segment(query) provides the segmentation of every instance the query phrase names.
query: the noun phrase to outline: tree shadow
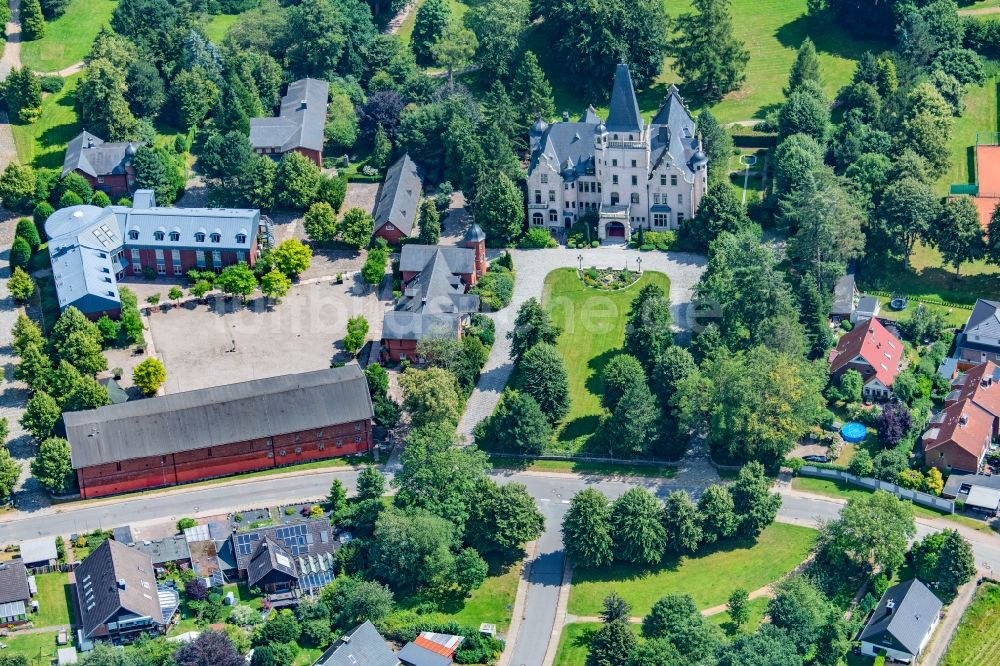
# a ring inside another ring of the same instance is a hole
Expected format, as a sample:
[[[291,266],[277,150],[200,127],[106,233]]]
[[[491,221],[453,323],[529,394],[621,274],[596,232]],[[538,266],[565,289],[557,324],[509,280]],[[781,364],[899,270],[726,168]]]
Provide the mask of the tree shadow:
[[[592,372],[585,382],[586,389],[595,396],[601,396],[604,391],[604,381],[603,377],[604,371],[608,363],[616,356],[623,353],[622,348],[613,348],[591,358],[588,362],[588,367]]]
[[[600,424],[601,419],[599,415],[589,415],[576,418],[566,424],[559,433],[558,440],[562,442],[571,441],[584,437],[588,437],[594,434]]]
[[[831,55],[847,59],[858,59],[864,51],[880,52],[891,47],[889,42],[877,40],[861,40],[850,35],[836,21],[830,12],[822,12],[814,15],[803,14],[791,21],[779,27],[775,33],[775,37],[782,46],[797,50],[807,36],[812,39],[818,53]]]

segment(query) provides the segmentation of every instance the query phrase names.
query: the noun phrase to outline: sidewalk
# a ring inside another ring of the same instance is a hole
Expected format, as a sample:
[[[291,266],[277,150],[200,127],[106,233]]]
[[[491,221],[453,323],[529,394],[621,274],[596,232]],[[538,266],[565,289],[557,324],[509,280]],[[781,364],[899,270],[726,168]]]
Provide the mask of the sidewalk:
[[[948,606],[944,616],[933,635],[930,643],[920,660],[921,666],[936,666],[945,655],[961,619],[974,597],[978,587],[974,579],[959,589],[958,595],[952,603]],[[985,574],[981,571],[977,573],[977,578]]]

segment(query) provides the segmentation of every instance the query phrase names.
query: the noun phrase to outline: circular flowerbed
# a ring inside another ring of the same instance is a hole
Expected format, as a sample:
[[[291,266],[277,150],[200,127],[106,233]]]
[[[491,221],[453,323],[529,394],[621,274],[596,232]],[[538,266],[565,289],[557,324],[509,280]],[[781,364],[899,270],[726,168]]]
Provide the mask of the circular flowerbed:
[[[629,287],[637,281],[641,275],[638,271],[626,269],[602,268],[591,267],[578,273],[585,285],[593,288],[612,291]]]

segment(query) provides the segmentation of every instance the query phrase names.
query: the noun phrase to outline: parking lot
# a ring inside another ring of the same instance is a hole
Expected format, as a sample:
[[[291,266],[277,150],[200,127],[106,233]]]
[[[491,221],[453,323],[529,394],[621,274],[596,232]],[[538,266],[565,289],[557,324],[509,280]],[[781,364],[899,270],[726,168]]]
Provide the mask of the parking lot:
[[[262,297],[241,305],[238,299],[213,298],[206,304],[191,303],[162,312],[155,312],[147,318],[154,349],[148,349],[165,363],[167,374],[165,393],[171,393],[329,367],[334,358],[347,359],[339,343],[346,334],[347,318],[364,313],[370,324],[368,339],[379,339],[384,307],[363,284],[353,282],[352,276],[347,276],[343,285],[325,281],[295,285],[280,304],[266,305]]]

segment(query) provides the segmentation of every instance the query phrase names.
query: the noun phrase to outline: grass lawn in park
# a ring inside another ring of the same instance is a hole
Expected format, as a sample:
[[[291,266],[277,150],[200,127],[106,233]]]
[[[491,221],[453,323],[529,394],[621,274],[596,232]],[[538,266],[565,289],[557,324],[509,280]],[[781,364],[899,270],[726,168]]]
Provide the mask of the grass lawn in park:
[[[722,627],[725,632],[731,637],[735,637],[738,632],[746,633],[750,633],[754,632],[764,619],[770,599],[767,596],[754,599],[749,602],[749,620],[740,628],[736,628],[731,621],[727,611],[709,616],[710,621]]]
[[[38,590],[39,612],[32,617],[35,627],[67,625],[72,623],[70,609],[72,607],[71,590],[68,573],[48,573],[36,575],[35,578]]]
[[[973,308],[947,306],[931,303],[922,303],[914,299],[910,300],[906,308],[899,311],[892,309],[889,304],[892,298],[884,296],[878,296],[881,306],[879,317],[896,321],[906,321],[910,319],[915,311],[922,305],[931,313],[938,313],[942,315],[948,327],[959,327],[964,326]]]
[[[15,634],[1,640],[8,646],[3,652],[26,655],[30,664],[50,664],[56,656],[58,632],[46,632],[42,633],[24,634],[19,635]]]
[[[45,95],[42,104],[40,118],[30,125],[18,124],[11,125],[17,150],[18,160],[23,164],[29,164],[37,168],[42,167],[58,168],[62,166],[66,144],[79,133],[80,129],[74,106],[76,86],[82,75],[78,73],[66,79],[65,85],[60,92]]]
[[[600,629],[602,623],[571,623],[564,626],[560,639],[554,663],[555,666],[580,666],[586,663],[589,650],[589,646],[595,632]],[[638,635],[641,629],[640,625],[630,625],[633,631]]]
[[[814,529],[786,524],[774,523],[764,530],[756,541],[736,539],[704,548],[694,556],[672,557],[657,567],[643,567],[628,565],[617,565],[596,570],[576,568],[567,611],[579,616],[594,616],[600,613],[603,599],[612,591],[616,592],[632,605],[632,615],[639,616],[647,614],[654,603],[666,594],[690,594],[700,609],[726,603],[733,589],[742,588],[749,592],[778,580],[801,564],[813,547],[818,533]]]
[[[441,604],[441,611],[422,616],[429,622],[456,622],[463,625],[477,627],[482,623],[495,623],[499,632],[505,632],[510,626],[512,610],[522,569],[520,560],[502,569],[495,561],[488,560],[490,567],[489,576],[482,585],[463,600]],[[408,605],[408,600],[402,600],[399,605],[404,608]],[[417,605],[421,600],[415,597],[410,600]]]
[[[744,42],[750,54],[746,80],[741,89],[732,93],[711,108],[718,120],[723,123],[760,118],[784,101],[782,90],[800,44],[808,35],[815,42],[820,59],[824,88],[830,98],[852,78],[857,59],[865,50],[882,51],[888,47],[884,43],[858,40],[852,37],[828,15],[806,16],[806,0],[731,0],[731,10],[736,36]],[[606,100],[585,99],[577,86],[556,76],[560,69],[559,61],[537,28],[530,31],[526,43],[536,54],[553,84],[558,112],[566,110],[577,117],[592,102],[602,116],[607,114]],[[668,58],[660,75],[647,89],[637,91],[642,114],[648,118],[657,110],[670,83],[680,83],[680,78],[670,67]],[[690,10],[688,3],[671,0],[664,3],[668,15],[673,17]],[[696,100],[688,99],[689,104],[695,109],[700,106]]]
[[[39,72],[55,72],[81,61],[89,51],[94,39],[102,27],[109,24],[113,10],[118,4],[117,0],[72,0],[64,15],[55,20],[46,22],[45,36],[38,40],[21,42],[21,60],[23,65]]]
[[[403,41],[410,42],[415,24],[417,10],[424,0],[418,0],[417,4],[402,23],[397,34]],[[449,4],[452,17],[456,19],[461,20],[471,7],[467,4],[458,0],[449,0]]]
[[[942,666],[983,666],[996,663],[997,656],[1000,652],[1000,624],[997,620],[1000,615],[1000,585],[985,582],[977,591],[972,603],[966,611],[942,661]]]
[[[604,291],[585,286],[578,276],[576,269],[558,269],[546,275],[541,302],[562,331],[557,341],[557,347],[564,360],[569,382],[570,409],[556,438],[560,447],[576,448],[595,432],[604,410],[599,401],[604,389],[601,374],[604,368],[624,342],[625,322],[632,301],[646,284],[656,284],[669,295],[669,280],[663,273],[645,272],[636,283],[620,291]]]

